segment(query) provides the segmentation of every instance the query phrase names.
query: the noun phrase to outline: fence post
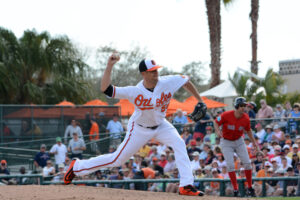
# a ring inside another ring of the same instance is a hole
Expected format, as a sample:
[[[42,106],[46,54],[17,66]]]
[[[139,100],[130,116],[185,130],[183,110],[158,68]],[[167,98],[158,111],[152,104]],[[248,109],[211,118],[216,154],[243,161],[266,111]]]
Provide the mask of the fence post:
[[[225,196],[225,181],[221,180],[220,183],[220,196]]]
[[[44,184],[43,181],[43,176],[41,174],[39,177],[39,185],[43,185]]]
[[[244,179],[238,179],[238,185],[240,186],[238,186],[241,197],[244,197],[245,195],[245,194]]]
[[[163,186],[162,189],[164,193],[166,190],[166,184],[167,184],[165,180],[163,183]]]
[[[287,181],[285,180],[283,180],[283,196],[286,197],[287,195]]]
[[[266,182],[264,179],[262,182],[262,197],[266,197]]]
[[[4,136],[3,129],[3,107],[4,106],[0,105],[0,129],[1,143],[5,142],[4,141],[3,136]]]

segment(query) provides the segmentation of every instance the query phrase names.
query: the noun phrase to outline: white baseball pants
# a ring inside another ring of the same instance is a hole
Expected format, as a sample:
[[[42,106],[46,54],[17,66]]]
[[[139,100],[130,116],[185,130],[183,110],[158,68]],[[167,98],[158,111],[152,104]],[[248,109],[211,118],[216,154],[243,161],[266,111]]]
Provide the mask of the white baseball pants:
[[[140,149],[144,145],[151,139],[154,138],[160,142],[166,145],[171,147],[174,151],[176,165],[179,171],[180,175],[180,186],[184,186],[192,184],[194,180],[191,167],[190,161],[186,150],[186,146],[184,142],[172,124],[170,124],[166,119],[154,130],[147,128],[142,127],[137,124],[133,121],[129,121],[128,126],[127,133],[125,138],[114,153],[106,154],[91,158],[87,160],[77,160],[74,165],[73,168],[75,175],[80,176],[84,175],[89,174],[98,170],[103,167],[116,167],[120,166],[124,163]]]

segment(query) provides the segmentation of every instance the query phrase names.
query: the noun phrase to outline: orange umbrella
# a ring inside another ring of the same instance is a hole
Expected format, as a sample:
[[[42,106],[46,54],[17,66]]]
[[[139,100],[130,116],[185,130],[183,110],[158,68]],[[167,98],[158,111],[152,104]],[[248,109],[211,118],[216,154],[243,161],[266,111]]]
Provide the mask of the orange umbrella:
[[[134,110],[134,106],[133,104],[129,102],[130,101],[126,99],[122,99],[116,104],[114,105],[122,107],[121,108],[121,115],[124,116],[128,116],[133,114]]]
[[[59,106],[74,106],[76,105],[71,102],[65,100],[61,102],[55,105]]]
[[[93,99],[95,100],[88,101],[88,102],[83,105],[85,106],[106,106],[109,104],[98,99]]]
[[[189,113],[193,112],[195,106],[198,102],[198,101],[194,96],[190,96],[192,97],[187,98],[184,103],[186,107],[183,109]],[[202,97],[202,98],[204,102],[207,106],[208,109],[215,108],[224,107],[228,105],[226,104],[209,99],[205,97]]]
[[[185,107],[184,103],[183,103],[172,98],[170,101],[166,115],[169,116],[169,115],[174,113],[178,110],[176,109],[183,109],[181,110],[185,111]]]

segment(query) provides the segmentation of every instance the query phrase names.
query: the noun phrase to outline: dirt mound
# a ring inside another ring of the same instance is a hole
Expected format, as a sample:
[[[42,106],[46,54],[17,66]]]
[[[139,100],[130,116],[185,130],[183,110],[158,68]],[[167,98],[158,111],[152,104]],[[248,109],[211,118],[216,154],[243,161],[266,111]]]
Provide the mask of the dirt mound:
[[[107,188],[97,187],[75,186],[74,185],[68,186],[47,186],[31,185],[29,186],[0,186],[0,199],[15,200],[84,200],[137,200],[154,200],[152,199],[161,200],[159,199],[168,200],[188,200],[197,199],[214,200],[218,199],[225,200],[233,199],[235,198],[210,196],[199,197],[181,196],[177,194],[170,193],[156,192],[139,191],[131,190],[124,190]]]

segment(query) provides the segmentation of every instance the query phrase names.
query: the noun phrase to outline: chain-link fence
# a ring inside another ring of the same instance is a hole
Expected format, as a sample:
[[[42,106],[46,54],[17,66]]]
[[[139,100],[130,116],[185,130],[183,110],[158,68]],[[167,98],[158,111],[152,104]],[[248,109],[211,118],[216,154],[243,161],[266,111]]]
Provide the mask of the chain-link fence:
[[[120,107],[116,106],[60,106],[38,105],[0,105],[0,142],[3,143],[28,140],[38,140],[50,138],[54,138],[58,136],[63,137],[67,126],[70,124],[71,120],[75,119],[81,128],[84,135],[88,135],[91,126],[90,121],[91,117],[95,118],[99,126],[100,133],[105,133],[105,127],[114,114],[120,115]]]

